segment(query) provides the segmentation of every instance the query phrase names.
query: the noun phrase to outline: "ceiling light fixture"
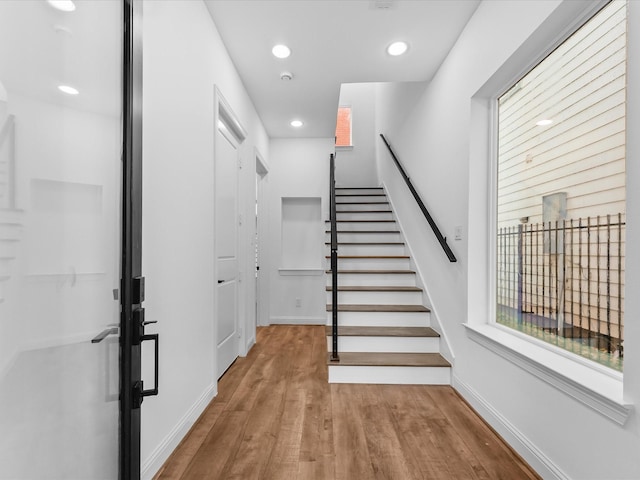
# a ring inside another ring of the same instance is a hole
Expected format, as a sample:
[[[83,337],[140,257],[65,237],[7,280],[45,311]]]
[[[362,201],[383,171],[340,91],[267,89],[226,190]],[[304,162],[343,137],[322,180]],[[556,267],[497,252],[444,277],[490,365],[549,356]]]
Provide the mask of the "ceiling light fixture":
[[[406,42],[402,41],[398,41],[391,44],[387,47],[387,53],[392,56],[398,56],[404,54],[408,49],[408,45]]]
[[[303,122],[300,120],[292,120],[290,123],[291,126],[297,128],[299,128],[303,126]]]
[[[543,119],[536,122],[536,125],[541,126],[545,126],[549,125],[553,123],[553,120],[551,119]]]
[[[272,49],[272,54],[278,58],[282,59],[286,58],[290,56],[291,52],[290,48],[285,45],[279,44],[280,45],[275,45]]]
[[[280,79],[284,81],[288,81],[293,79],[293,74],[290,72],[282,72],[280,76]]]
[[[78,95],[79,91],[75,88],[67,85],[61,85],[57,87],[59,88],[58,89],[63,92],[70,95]]]
[[[77,8],[72,0],[48,0],[48,3],[54,8],[58,10],[66,12],[71,12],[73,11]]]

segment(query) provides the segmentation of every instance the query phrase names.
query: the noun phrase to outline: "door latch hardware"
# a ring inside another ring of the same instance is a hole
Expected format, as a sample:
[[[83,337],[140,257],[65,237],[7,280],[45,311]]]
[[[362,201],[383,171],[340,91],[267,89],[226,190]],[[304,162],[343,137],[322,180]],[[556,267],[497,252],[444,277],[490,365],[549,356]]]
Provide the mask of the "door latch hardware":
[[[132,291],[133,289],[133,298],[132,302],[135,306],[135,304],[141,304],[145,299],[145,277],[140,276],[138,277],[134,277],[133,280]]]
[[[159,336],[158,334],[149,334],[147,335],[142,335],[141,342],[150,340],[154,342],[154,387],[145,391],[142,379],[133,383],[133,408],[140,408],[145,396],[158,396],[159,364],[159,344],[158,340]]]

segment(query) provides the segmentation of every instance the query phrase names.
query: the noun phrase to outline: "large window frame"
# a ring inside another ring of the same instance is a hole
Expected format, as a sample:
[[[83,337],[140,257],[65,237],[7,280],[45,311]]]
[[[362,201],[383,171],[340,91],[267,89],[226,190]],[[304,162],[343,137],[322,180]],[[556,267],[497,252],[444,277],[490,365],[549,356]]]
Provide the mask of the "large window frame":
[[[556,25],[539,29],[495,73],[471,98],[471,139],[470,178],[487,178],[483,185],[471,183],[470,187],[469,236],[470,249],[469,272],[469,316],[465,326],[469,338],[519,367],[600,413],[617,424],[624,425],[632,408],[623,398],[623,374],[497,323],[496,318],[497,242],[496,236],[498,221],[497,209],[498,131],[498,99],[525,75],[610,2],[603,0],[589,5],[583,11],[560,12],[561,20],[555,19]],[[565,27],[557,27],[563,20]]]

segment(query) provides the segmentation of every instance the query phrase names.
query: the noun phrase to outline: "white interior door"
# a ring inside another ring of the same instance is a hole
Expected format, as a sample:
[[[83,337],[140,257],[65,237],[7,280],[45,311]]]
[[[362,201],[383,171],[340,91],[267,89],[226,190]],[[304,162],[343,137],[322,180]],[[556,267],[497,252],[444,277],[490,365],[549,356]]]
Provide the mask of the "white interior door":
[[[238,169],[239,163],[238,142],[224,123],[219,122],[215,144],[215,242],[217,269],[217,344],[218,378],[222,375],[238,356],[239,348],[238,315],[238,234],[238,216],[237,212],[238,198]]]

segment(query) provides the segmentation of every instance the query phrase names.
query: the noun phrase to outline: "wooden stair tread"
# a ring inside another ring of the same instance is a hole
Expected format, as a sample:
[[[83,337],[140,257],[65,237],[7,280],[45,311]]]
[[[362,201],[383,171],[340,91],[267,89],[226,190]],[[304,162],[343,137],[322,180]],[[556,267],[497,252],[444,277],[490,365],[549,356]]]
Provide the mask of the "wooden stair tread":
[[[361,234],[359,233],[374,234],[378,234],[382,233],[387,234],[391,233],[396,234],[400,233],[399,231],[395,230],[338,230],[337,233],[340,234],[351,234],[356,233]],[[331,231],[326,229],[325,233],[331,233]]]
[[[396,221],[392,219],[391,220],[387,219],[377,220],[373,219],[369,220],[370,219],[363,219],[359,220],[336,220],[337,223],[395,223]],[[330,223],[330,220],[326,220],[325,223]]]
[[[397,327],[393,326],[389,327],[367,326],[341,326],[338,330],[338,336],[361,336],[384,337],[441,337],[436,331],[429,327]],[[325,332],[327,336],[332,336],[332,326],[325,326]]]
[[[406,286],[388,286],[384,285],[380,286],[344,286],[338,285],[338,291],[370,292],[422,292],[422,289],[418,287]],[[328,291],[332,291],[332,287],[327,285],[326,290]]]
[[[365,201],[361,202],[336,202],[336,205],[367,205],[378,204],[382,205],[383,204],[387,205],[390,203],[387,201]]]
[[[339,362],[332,362],[330,359],[331,353],[327,353],[327,365],[332,366],[397,366],[420,367],[451,367],[451,364],[438,353],[405,353],[357,352],[339,352]]]
[[[366,187],[368,186],[348,187],[343,186],[341,187],[336,187],[336,190],[381,190],[384,188],[381,186],[372,186]]]
[[[374,213],[393,213],[393,211],[391,210],[342,210],[335,213],[340,214],[358,214],[363,213],[367,214]]]
[[[371,246],[376,245],[380,246],[385,245],[385,246],[392,245],[398,246],[399,245],[405,245],[405,243],[403,242],[338,242],[338,245],[347,245],[351,246],[360,245],[364,245]],[[331,245],[331,242],[325,242],[325,245]]]
[[[338,270],[337,274],[415,274],[415,271],[407,270]],[[331,270],[326,270],[327,274],[331,273]]]
[[[347,256],[340,256],[339,254],[338,259],[409,259],[411,256],[403,255],[398,255],[394,256],[388,255],[387,256],[383,255],[369,255],[359,256],[355,255]],[[328,259],[332,256],[328,255],[324,257]]]
[[[350,193],[352,194],[344,193],[336,193],[336,197],[347,197],[368,196],[377,196],[384,197],[387,195],[384,193]]]
[[[347,312],[387,312],[391,313],[404,312],[431,312],[428,308],[422,305],[383,305],[385,304],[378,305],[356,304],[338,304],[338,311]],[[332,304],[326,304],[326,311],[332,312]]]

